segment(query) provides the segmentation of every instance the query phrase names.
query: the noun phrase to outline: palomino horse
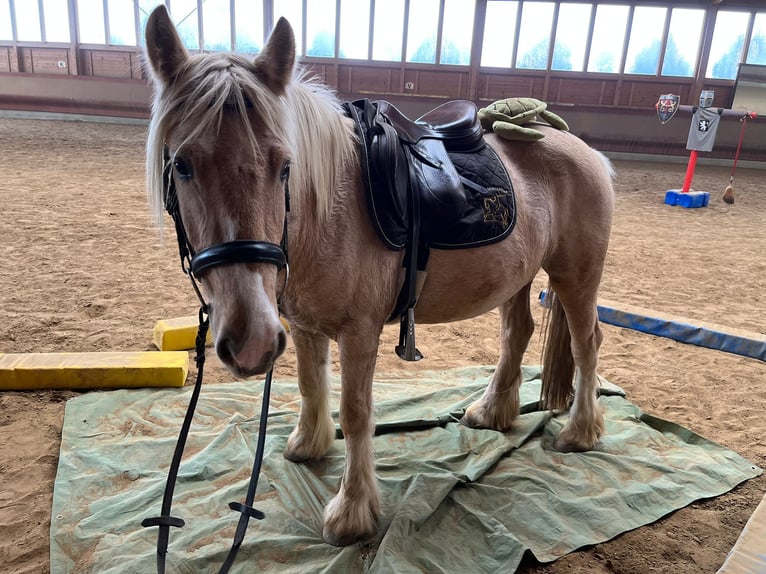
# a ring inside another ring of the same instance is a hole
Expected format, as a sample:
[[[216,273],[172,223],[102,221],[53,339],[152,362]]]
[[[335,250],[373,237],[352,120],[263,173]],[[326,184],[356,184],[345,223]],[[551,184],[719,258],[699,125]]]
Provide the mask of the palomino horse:
[[[189,244],[200,248],[241,241],[282,247],[289,255],[289,281],[281,265],[256,257],[208,268],[200,281],[208,299],[216,353],[236,376],[247,377],[267,372],[285,348],[286,334],[280,319],[280,310],[288,320],[297,355],[302,410],[283,456],[296,463],[323,458],[336,437],[328,403],[329,340],[338,341],[342,386],[339,416],[345,442],[345,471],[336,496],[326,505],[323,536],[328,543],[344,546],[375,535],[379,508],[372,444],[374,426],[371,387],[381,331],[393,309],[401,283],[402,252],[386,248],[373,227],[365,201],[356,128],[330,90],[296,72],[294,33],[285,19],[279,20],[262,52],[253,61],[236,54],[188,54],[163,6],[153,11],[146,28],[146,44],[155,90],[147,147],[147,183],[158,219],[162,219],[164,151],[172,163],[172,176]],[[603,418],[597,406],[597,359],[601,339],[596,304],[607,248],[613,209],[612,173],[607,160],[572,134],[541,126],[546,138],[534,143],[510,142],[486,134],[485,139],[505,164],[516,193],[516,227],[510,235],[489,245],[461,250],[432,249],[415,311],[420,323],[440,323],[467,319],[501,307],[501,357],[484,395],[467,409],[462,422],[469,426],[508,431],[518,413],[521,360],[534,328],[530,307],[530,286],[540,267],[548,273],[553,299],[544,359],[544,404],[553,409],[572,408],[555,446],[562,451],[591,450],[603,432]],[[286,180],[290,166],[291,208],[286,206]]]

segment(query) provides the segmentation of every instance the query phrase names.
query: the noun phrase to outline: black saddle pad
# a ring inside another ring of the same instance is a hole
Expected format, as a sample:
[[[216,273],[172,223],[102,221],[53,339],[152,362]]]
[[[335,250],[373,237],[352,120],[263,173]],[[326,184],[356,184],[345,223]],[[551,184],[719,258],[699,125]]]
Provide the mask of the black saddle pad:
[[[455,214],[455,220],[451,225],[446,226],[437,221],[429,220],[428,213],[422,213],[423,231],[431,247],[446,249],[456,249],[482,246],[502,240],[510,234],[516,224],[516,208],[514,191],[507,171],[495,151],[486,144],[480,151],[471,153],[448,153],[462,181],[466,200],[459,205],[460,211]]]

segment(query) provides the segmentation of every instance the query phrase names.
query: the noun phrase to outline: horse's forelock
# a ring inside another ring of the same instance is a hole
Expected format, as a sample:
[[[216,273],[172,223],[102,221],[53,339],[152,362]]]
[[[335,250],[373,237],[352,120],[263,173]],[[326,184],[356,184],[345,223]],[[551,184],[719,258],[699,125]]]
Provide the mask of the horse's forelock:
[[[197,55],[189,58],[186,66],[171,85],[156,85],[147,144],[147,188],[152,209],[158,224],[162,224],[164,206],[162,202],[163,147],[171,130],[181,130],[182,144],[198,139],[204,134],[218,129],[225,109],[240,115],[255,153],[260,153],[258,142],[247,115],[248,106],[254,107],[265,130],[290,154],[293,165],[291,172],[291,189],[297,198],[311,190],[316,196],[314,205],[320,216],[327,216],[332,208],[332,196],[344,174],[344,165],[355,153],[353,134],[341,117],[340,103],[329,89],[308,78],[299,71],[287,87],[284,96],[277,96],[258,80],[251,61],[237,54],[222,53]]]

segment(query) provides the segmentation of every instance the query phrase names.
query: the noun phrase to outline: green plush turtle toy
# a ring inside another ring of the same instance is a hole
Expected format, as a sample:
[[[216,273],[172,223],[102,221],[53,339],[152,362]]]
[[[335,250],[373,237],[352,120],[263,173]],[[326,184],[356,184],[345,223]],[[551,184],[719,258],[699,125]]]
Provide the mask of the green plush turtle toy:
[[[500,137],[510,140],[535,141],[544,137],[543,132],[523,126],[537,119],[544,120],[552,126],[560,130],[569,131],[567,123],[558,115],[548,110],[545,102],[532,98],[508,98],[494,102],[488,106],[479,110],[478,114],[482,127],[488,131],[492,131]]]

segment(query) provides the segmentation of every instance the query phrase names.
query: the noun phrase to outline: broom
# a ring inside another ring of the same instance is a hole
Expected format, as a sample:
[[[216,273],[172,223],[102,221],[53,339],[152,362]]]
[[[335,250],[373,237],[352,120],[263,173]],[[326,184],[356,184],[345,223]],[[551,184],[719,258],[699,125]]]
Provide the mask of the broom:
[[[742,144],[747,120],[756,117],[756,112],[748,112],[739,120],[742,122],[742,126],[733,164],[732,171],[730,177],[729,184],[726,188],[723,195],[723,201],[728,204],[734,204],[734,194],[733,181],[738,159],[740,154]]]

